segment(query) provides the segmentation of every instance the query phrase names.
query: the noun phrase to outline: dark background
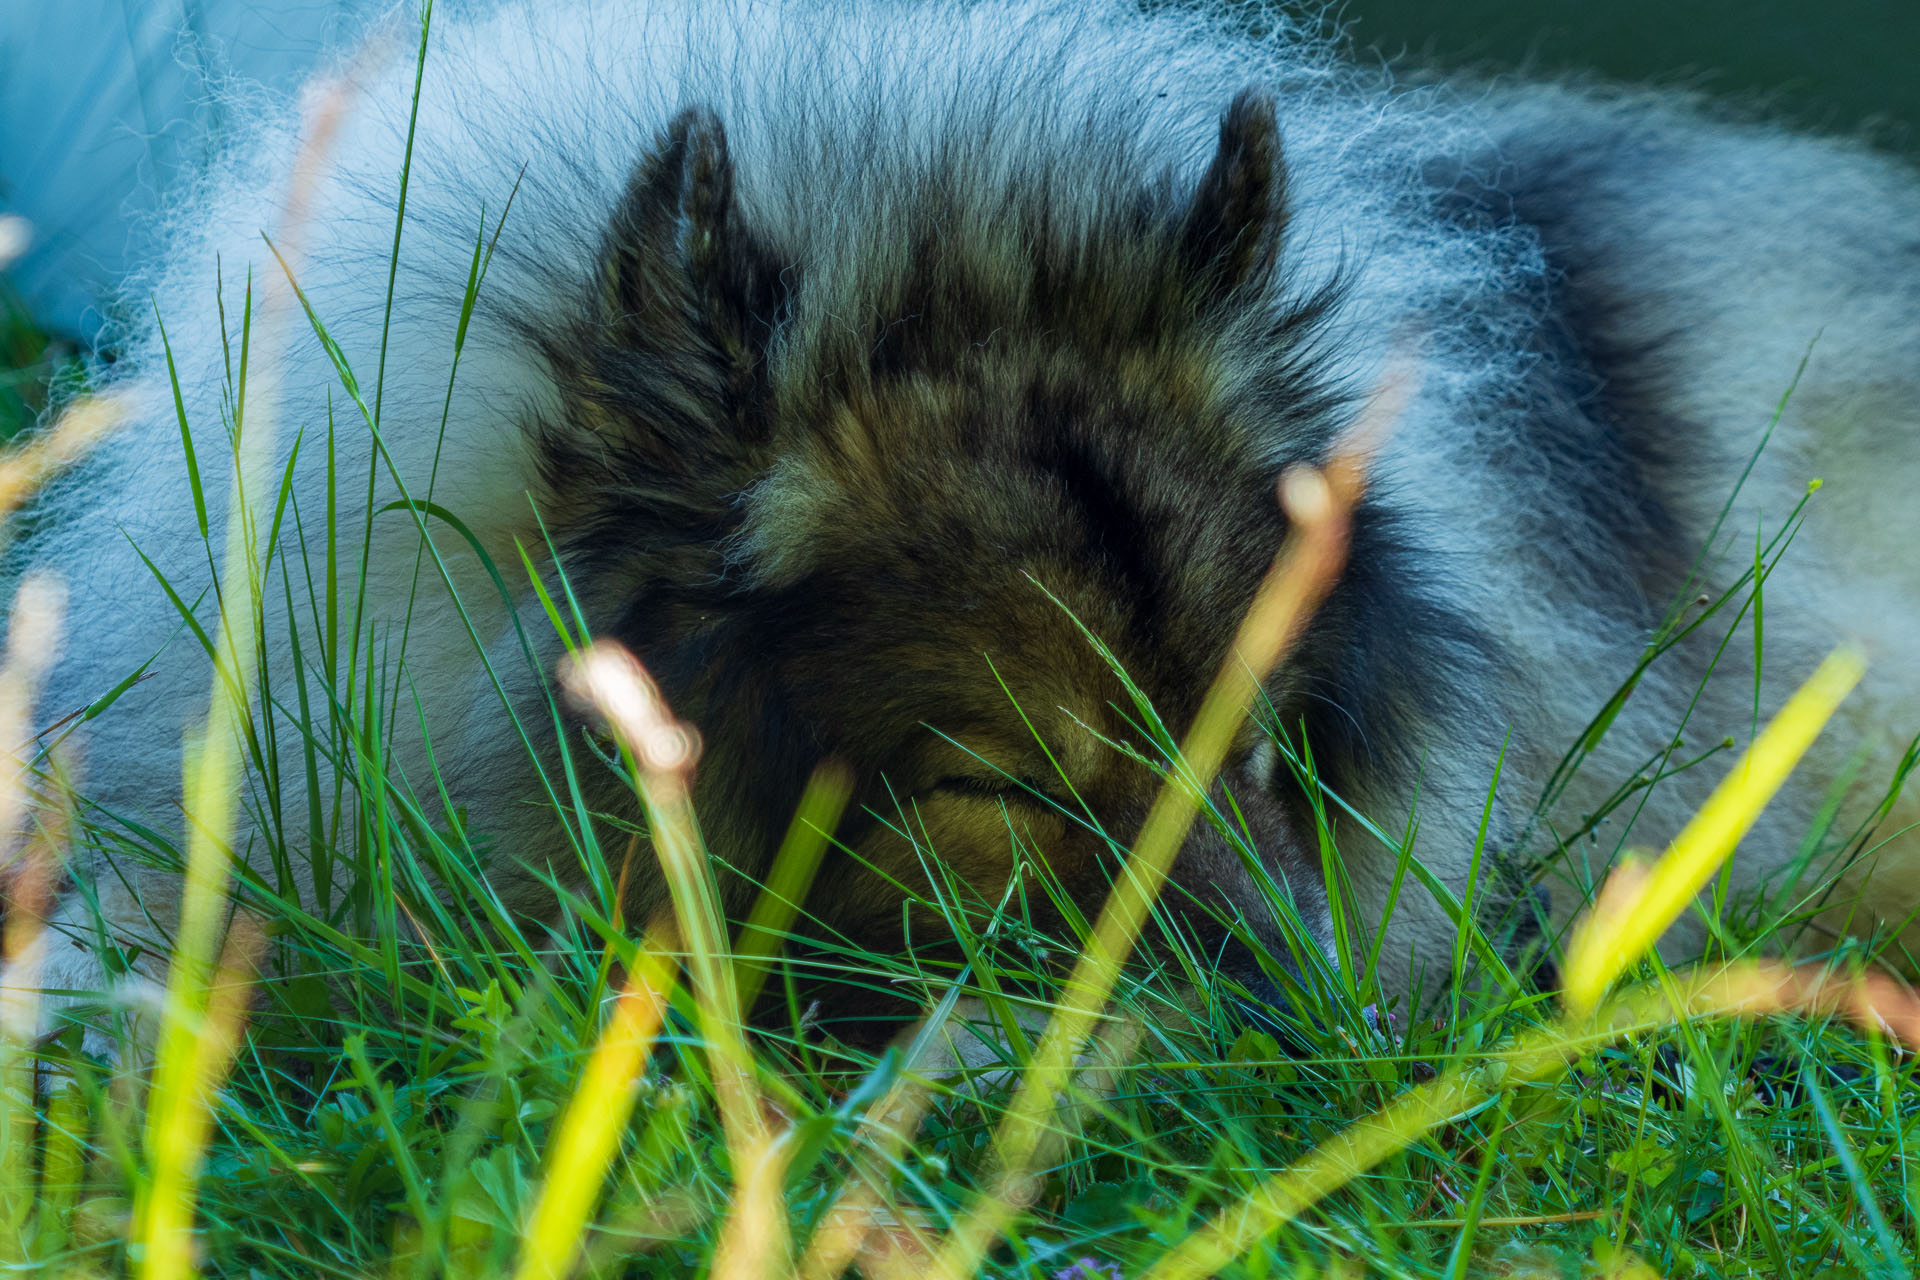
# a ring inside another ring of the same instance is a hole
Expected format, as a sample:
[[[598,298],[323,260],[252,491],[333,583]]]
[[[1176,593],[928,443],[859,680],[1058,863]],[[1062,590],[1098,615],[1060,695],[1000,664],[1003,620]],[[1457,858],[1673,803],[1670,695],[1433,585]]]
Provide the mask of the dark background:
[[[1690,86],[1755,104],[1804,126],[1850,132],[1863,130],[1878,144],[1914,155],[1920,146],[1920,0],[1494,0],[1356,0],[1334,10],[1356,45],[1441,66],[1543,72],[1587,69],[1615,79]]]

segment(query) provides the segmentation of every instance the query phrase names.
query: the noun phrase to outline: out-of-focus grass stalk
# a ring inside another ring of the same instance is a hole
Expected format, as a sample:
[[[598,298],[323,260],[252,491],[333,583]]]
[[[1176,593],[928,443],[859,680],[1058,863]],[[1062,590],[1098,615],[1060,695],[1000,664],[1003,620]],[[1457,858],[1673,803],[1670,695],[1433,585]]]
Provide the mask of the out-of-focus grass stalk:
[[[30,1258],[36,1198],[34,1159],[37,1118],[36,1043],[46,915],[50,901],[54,856],[41,840],[37,839],[6,870],[9,887],[4,942],[4,990],[0,990],[0,1264],[20,1264]]]
[[[77,1204],[85,1175],[86,1144],[90,1136],[90,1117],[84,1091],[77,1082],[68,1081],[55,1092],[48,1103],[39,1196],[36,1207],[34,1257],[43,1260],[62,1249],[68,1242],[68,1217]]]
[[[196,1181],[209,1133],[211,1094],[229,1064],[228,1044],[237,1033],[245,1001],[220,994],[233,979],[224,973],[217,988],[208,980],[227,911],[227,888],[242,773],[237,745],[248,716],[256,664],[256,618],[260,596],[252,550],[258,542],[248,497],[261,492],[273,451],[280,341],[291,302],[290,285],[268,275],[256,333],[246,337],[256,355],[248,401],[236,404],[235,469],[230,492],[210,711],[202,729],[191,736],[185,756],[183,801],[187,822],[187,854],[180,914],[168,971],[146,1121],[147,1178],[139,1188],[132,1237],[139,1275],[149,1280],[179,1280],[194,1273],[190,1247]],[[347,103],[344,85],[312,97],[278,242],[282,262],[296,262],[315,186]],[[244,960],[237,927],[227,946],[230,960]]]
[[[139,1273],[151,1280],[178,1280],[193,1273],[190,1248],[195,1183],[209,1133],[211,1095],[218,1081],[206,1073],[215,1063],[201,1050],[217,1031],[210,1024],[210,962],[222,925],[239,775],[232,738],[246,707],[234,705],[225,680],[215,679],[212,715],[187,754],[185,806],[189,821],[187,865],[179,928],[169,966],[165,1000],[156,1042],[154,1083],[149,1094],[145,1141],[149,1164],[147,1180],[141,1184],[134,1225]],[[243,588],[228,594],[229,609],[248,597]],[[254,664],[243,660],[231,674],[243,680]],[[251,635],[251,624],[236,617],[234,631]],[[235,640],[237,647],[251,649],[251,639]],[[223,643],[220,662],[233,651]]]
[[[230,1068],[239,1044],[254,976],[265,945],[265,934],[255,918],[240,915],[228,929],[213,973],[195,978],[198,988],[175,994],[173,972],[180,965],[177,956],[170,972],[153,1088],[149,1094],[146,1139],[149,1160],[147,1178],[138,1188],[132,1242],[144,1247],[136,1259],[136,1274],[148,1277],[182,1277],[192,1275],[191,1230],[197,1176],[204,1157],[211,1121],[212,1095]]]
[[[1680,1016],[1747,1016],[1792,1010],[1837,1011],[1920,1045],[1920,1001],[1885,977],[1839,981],[1829,974],[1777,964],[1747,964],[1685,974],[1623,994],[1595,1011],[1598,998],[1625,968],[1642,956],[1703,885],[1784,780],[1862,672],[1859,657],[1842,650],[1828,659],[1765,729],[1655,867],[1622,867],[1603,888],[1595,910],[1576,935],[1569,971],[1568,1015],[1557,1023],[1407,1093],[1316,1149],[1182,1243],[1148,1272],[1144,1280],[1194,1280],[1214,1273],[1261,1238],[1439,1125],[1501,1089],[1557,1075],[1585,1054],[1633,1030],[1650,1028]]]
[[[853,783],[852,773],[840,762],[828,761],[815,769],[773,863],[768,878],[735,945],[741,1018],[750,1017],[769,969],[768,962],[780,945],[817,873],[822,856],[850,796]]]
[[[673,966],[655,942],[644,942],[556,1131],[546,1162],[546,1180],[524,1233],[516,1280],[558,1280],[572,1273],[580,1252],[588,1217],[596,1203],[634,1105],[641,1074],[663,1020],[674,976]]]
[[[1558,1076],[1586,1055],[1622,1037],[1655,1029],[1680,1018],[1747,1017],[1783,1013],[1844,1014],[1864,1026],[1895,1032],[1910,1045],[1920,1046],[1920,999],[1887,977],[1845,979],[1813,967],[1764,962],[1674,973],[1671,983],[1653,982],[1618,994],[1589,1018],[1562,1021],[1413,1089],[1313,1150],[1306,1158],[1266,1181],[1152,1266],[1140,1280],[1196,1280],[1213,1275],[1273,1231],[1440,1125],[1502,1090]]]
[[[0,873],[12,874],[23,851],[12,847],[17,833],[22,832],[29,799],[27,772],[31,750],[29,739],[33,705],[41,677],[58,650],[66,592],[57,579],[43,573],[28,574],[16,592],[8,626],[4,667],[0,667],[0,767],[6,771],[0,778]]]
[[[0,744],[6,751],[0,783],[0,889],[6,895],[4,940],[0,952],[0,1263],[19,1264],[29,1261],[34,1231],[36,1102],[36,1040],[39,1029],[41,966],[45,950],[45,921],[51,901],[56,852],[44,830],[15,844],[28,820],[27,748],[15,755],[15,747],[27,742],[35,696],[42,675],[58,648],[65,593],[56,579],[36,574],[26,578],[16,593],[7,639],[4,668],[0,668]]]
[[[951,1232],[934,1267],[934,1275],[956,1280],[974,1275],[987,1249],[1032,1198],[1032,1175],[1052,1134],[1057,1099],[1159,894],[1171,865],[1267,676],[1296,641],[1344,566],[1351,511],[1362,490],[1366,454],[1356,451],[1335,459],[1324,472],[1299,466],[1281,478],[1280,499],[1293,527],[1238,631],[1222,671],[1209,690],[1094,928],[995,1137],[996,1180]],[[1408,388],[1399,382],[1384,385],[1354,436],[1370,445],[1398,415]]]
[[[1574,932],[1564,969],[1564,1002],[1576,1018],[1592,1011],[1607,988],[1631,965],[1637,962],[1699,894],[1769,802],[1865,670],[1859,654],[1843,649],[1831,654],[1762,731],[1650,871],[1634,863],[1624,864],[1610,877],[1587,917]]]
[[[666,879],[681,934],[734,1180],[734,1207],[721,1231],[710,1276],[726,1279],[783,1274],[789,1260],[789,1240],[781,1191],[787,1146],[776,1142],[763,1113],[754,1060],[743,1035],[740,999],[717,889],[708,865],[691,800],[691,778],[699,747],[697,734],[676,720],[636,658],[619,645],[599,641],[569,659],[563,676],[569,691],[605,716],[633,770],[657,858]]]
[[[0,269],[4,269],[24,253],[31,246],[34,236],[33,226],[27,219],[15,214],[0,215]]]
[[[885,1167],[898,1157],[917,1129],[928,1098],[925,1084],[903,1076],[867,1112],[854,1136],[854,1166],[828,1211],[821,1218],[794,1273],[798,1280],[838,1280],[865,1250],[867,1241],[885,1219],[891,1218],[905,1230],[918,1232],[893,1203],[887,1189]],[[923,1252],[932,1255],[931,1241],[923,1243]]]
[[[4,520],[25,498],[58,471],[82,455],[101,438],[126,420],[129,407],[116,396],[90,396],[74,402],[50,428],[0,455],[0,521]],[[15,741],[8,740],[4,749],[11,751]]]

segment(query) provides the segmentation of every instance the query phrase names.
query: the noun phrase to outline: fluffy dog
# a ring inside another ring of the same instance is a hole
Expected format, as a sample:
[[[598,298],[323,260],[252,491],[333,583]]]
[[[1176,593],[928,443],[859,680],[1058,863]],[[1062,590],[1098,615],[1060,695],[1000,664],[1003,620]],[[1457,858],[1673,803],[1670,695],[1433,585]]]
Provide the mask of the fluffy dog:
[[[620,785],[545,708],[558,644],[519,557],[595,632],[631,646],[706,742],[696,796],[736,908],[768,860],[810,769],[832,756],[857,777],[855,806],[808,907],[822,926],[874,946],[929,942],[924,847],[993,901],[1026,844],[1091,912],[1157,784],[1139,709],[1095,635],[1176,735],[1187,724],[1285,530],[1274,482],[1288,464],[1324,459],[1396,350],[1417,364],[1409,405],[1375,460],[1347,571],[1225,772],[1238,829],[1203,824],[1177,859],[1169,903],[1230,974],[1258,987],[1253,950],[1225,945],[1228,919],[1278,949],[1264,882],[1284,884],[1321,947],[1335,947],[1314,809],[1348,807],[1412,841],[1431,884],[1353,821],[1338,823],[1341,880],[1368,924],[1391,915],[1379,963],[1389,991],[1444,977],[1475,859],[1522,869],[1581,833],[1552,893],[1562,920],[1612,849],[1670,835],[1714,781],[1714,761],[1661,780],[1604,816],[1620,781],[1678,764],[1673,743],[1741,739],[1836,638],[1864,642],[1875,664],[1844,729],[1754,832],[1735,864],[1740,892],[1780,891],[1826,790],[1848,777],[1873,807],[1920,719],[1916,539],[1920,539],[1920,181],[1864,148],[1721,119],[1690,98],[1559,85],[1394,84],[1277,13],[1256,38],[1228,18],[1126,5],[631,2],[510,5],[437,21],[422,66],[392,30],[372,36],[280,119],[254,119],[172,220],[172,249],[127,295],[135,312],[107,383],[133,403],[133,424],[46,498],[15,560],[64,574],[75,606],[46,718],[82,708],[160,655],[83,733],[90,811],[105,829],[175,830],[182,731],[204,708],[210,669],[181,612],[209,631],[221,596],[194,492],[216,534],[229,514],[223,440],[261,451],[241,514],[260,591],[257,821],[242,856],[314,902],[341,896],[307,870],[323,846],[334,877],[370,865],[327,797],[383,773],[428,816],[474,835],[505,902],[551,913],[550,882],[593,880],[592,812],[632,815]],[[165,954],[177,877],[91,852],[46,985],[97,990],[104,942]],[[1818,476],[1826,482],[1764,586],[1765,652],[1715,622],[1649,668],[1570,780],[1554,774],[1678,602],[1736,584]],[[1847,927],[1900,926],[1919,898],[1908,844],[1847,868],[1833,910],[1876,888]],[[311,723],[394,722],[377,760],[364,737],[295,764]],[[660,906],[662,880],[643,865],[626,882],[628,919]],[[1722,524],[1718,519],[1810,345],[1813,355]],[[551,790],[562,743],[584,761],[580,803]],[[1268,732],[1315,766],[1311,797]]]

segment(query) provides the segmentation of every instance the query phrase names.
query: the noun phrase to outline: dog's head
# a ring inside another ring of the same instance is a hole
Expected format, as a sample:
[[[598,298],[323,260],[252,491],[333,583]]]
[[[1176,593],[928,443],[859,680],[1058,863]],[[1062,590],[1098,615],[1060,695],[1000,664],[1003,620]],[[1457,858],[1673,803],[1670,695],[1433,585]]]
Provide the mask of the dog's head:
[[[607,633],[632,647],[707,744],[698,790],[710,842],[730,862],[764,866],[810,769],[832,756],[855,771],[857,817],[840,832],[857,854],[823,875],[810,909],[861,940],[896,940],[916,926],[902,896],[927,894],[926,849],[993,902],[1023,848],[1043,858],[1075,904],[1091,916],[1161,784],[1152,714],[1177,740],[1225,661],[1236,627],[1287,532],[1275,485],[1285,465],[1325,454],[1344,403],[1314,375],[1310,352],[1328,295],[1282,301],[1285,182],[1272,104],[1245,93],[1224,110],[1217,149],[1197,182],[1114,174],[1102,207],[1065,209],[1039,166],[1004,172],[996,189],[960,188],[968,173],[934,167],[871,215],[876,238],[859,252],[797,256],[741,209],[722,122],[698,109],[680,116],[634,175],[606,239],[589,319],[548,346],[568,408],[544,429],[553,508],[568,535],[562,558]],[[1305,799],[1262,726],[1246,725],[1212,794],[1224,822],[1199,821],[1175,862],[1167,903],[1235,975],[1257,984],[1249,952],[1223,945],[1233,919],[1286,955],[1271,916],[1272,884],[1283,885],[1323,949],[1331,933],[1319,849]],[[1336,603],[1271,689],[1282,725],[1347,717],[1333,648],[1360,622],[1352,600]]]

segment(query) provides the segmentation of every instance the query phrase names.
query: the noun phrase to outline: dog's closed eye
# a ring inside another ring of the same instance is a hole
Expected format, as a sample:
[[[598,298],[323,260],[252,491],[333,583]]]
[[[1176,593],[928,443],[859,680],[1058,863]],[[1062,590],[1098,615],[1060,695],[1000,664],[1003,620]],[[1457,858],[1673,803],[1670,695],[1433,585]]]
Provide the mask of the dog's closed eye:
[[[989,775],[948,775],[937,780],[930,790],[1016,804],[1042,804],[1064,809],[1071,807],[1068,802],[1034,779],[1003,774]]]

